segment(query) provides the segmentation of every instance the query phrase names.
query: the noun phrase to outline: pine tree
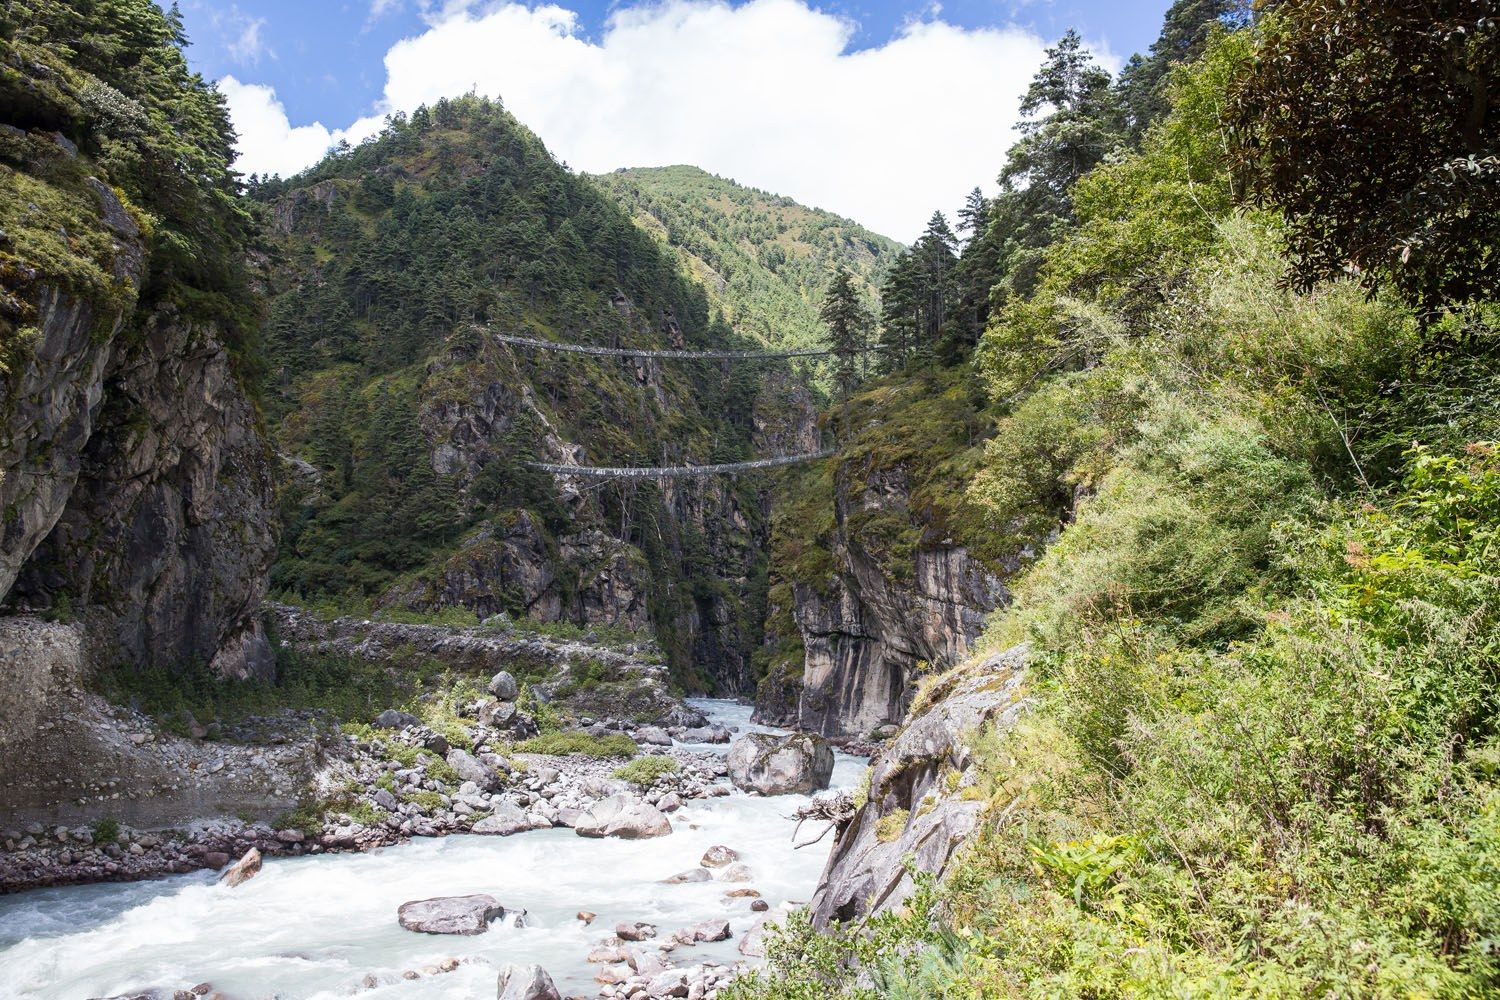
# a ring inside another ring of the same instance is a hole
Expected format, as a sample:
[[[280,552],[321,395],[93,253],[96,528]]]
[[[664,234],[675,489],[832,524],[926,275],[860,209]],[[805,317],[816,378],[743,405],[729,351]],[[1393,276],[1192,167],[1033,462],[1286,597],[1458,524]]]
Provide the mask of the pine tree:
[[[1130,142],[1135,143],[1150,124],[1166,114],[1170,106],[1165,85],[1172,68],[1195,60],[1202,52],[1215,27],[1235,30],[1250,23],[1252,16],[1250,0],[1176,0],[1166,13],[1161,33],[1146,56],[1135,54],[1120,73],[1117,88]]]
[[[830,346],[836,362],[835,383],[842,398],[847,398],[857,386],[860,379],[860,364],[867,342],[871,318],[863,303],[848,271],[841,267],[826,292],[820,315],[828,329]]]
[[[1076,32],[1070,29],[1051,50],[1032,82],[1020,108],[1024,119],[1017,127],[1023,137],[1009,150],[1007,162],[999,178],[1003,190],[995,205],[993,225],[1001,226],[1006,243],[1002,253],[1006,284],[1011,292],[1025,294],[1034,287],[1042,250],[1054,240],[1058,229],[1072,220],[1072,187],[1077,180],[1099,163],[1120,141],[1122,132],[1118,102],[1107,71],[1098,66]]]
[[[977,238],[982,236],[988,224],[990,205],[977,185],[967,195],[965,203],[958,213],[958,230],[965,235],[965,246],[971,245]]]

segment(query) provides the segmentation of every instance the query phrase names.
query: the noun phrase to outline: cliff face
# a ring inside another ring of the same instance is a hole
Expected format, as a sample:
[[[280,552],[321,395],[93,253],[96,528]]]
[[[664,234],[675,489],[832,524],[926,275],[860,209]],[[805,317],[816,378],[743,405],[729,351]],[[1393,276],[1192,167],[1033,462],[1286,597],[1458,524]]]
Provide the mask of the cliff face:
[[[793,585],[793,612],[804,650],[803,676],[794,720],[797,726],[829,736],[863,735],[904,719],[917,679],[928,671],[945,669],[961,662],[983,628],[984,616],[1009,597],[1000,579],[986,571],[963,547],[944,540],[924,544],[913,553],[909,573],[885,564],[846,529],[849,499],[840,491],[836,516],[840,527],[831,553],[838,567],[825,594],[807,583]],[[867,496],[862,502],[906,506],[899,477],[886,477],[877,500]]]
[[[13,129],[5,134],[2,199],[23,190],[67,218],[77,244],[92,246],[102,284],[84,288],[62,263],[54,270],[10,258],[4,297],[4,367],[0,372],[0,604],[0,661],[17,664],[17,676],[7,680],[0,755],[17,761],[61,702],[99,666],[162,667],[209,663],[223,674],[270,677],[275,665],[258,612],[276,540],[274,495],[269,457],[217,326],[212,320],[189,320],[168,304],[141,306],[137,300],[148,270],[149,244],[133,213],[65,138]],[[75,624],[65,626],[20,613],[29,609]],[[60,782],[83,763],[77,760],[51,777]]]
[[[830,475],[802,477],[788,515],[776,521],[776,573],[768,638],[769,662],[758,689],[757,718],[765,723],[796,726],[832,737],[865,737],[902,722],[920,676],[962,663],[983,628],[986,614],[1009,600],[1004,579],[1020,565],[1018,555],[977,557],[965,543],[960,488],[948,482],[945,470],[973,446],[964,422],[975,417],[968,400],[938,386],[910,385],[874,393],[833,414],[828,422],[842,428],[847,416],[862,419],[848,427],[840,461]],[[946,404],[933,413],[926,410],[934,396]],[[930,446],[917,451],[924,436]]]
[[[205,662],[220,674],[267,679],[274,675],[274,659],[258,615],[278,537],[269,451],[256,429],[254,412],[231,369],[229,356],[213,324],[186,319],[170,309],[162,309],[138,318],[127,343],[112,343],[93,429],[80,451],[77,476],[52,529],[25,561],[8,598],[14,603],[48,609],[64,599],[88,625],[100,658],[141,667],[171,668]]]

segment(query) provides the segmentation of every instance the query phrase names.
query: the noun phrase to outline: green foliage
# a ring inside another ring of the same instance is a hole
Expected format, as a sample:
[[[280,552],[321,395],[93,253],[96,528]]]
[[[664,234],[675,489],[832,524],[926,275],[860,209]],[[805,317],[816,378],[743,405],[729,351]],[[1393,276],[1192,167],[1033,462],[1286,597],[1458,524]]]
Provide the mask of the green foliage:
[[[1033,561],[1009,582],[1015,601],[991,622],[991,643],[1031,643],[1030,712],[1007,733],[975,736],[973,781],[963,795],[988,804],[979,832],[929,901],[862,927],[823,936],[794,918],[765,972],[740,981],[736,997],[1482,997],[1500,993],[1500,573],[1500,457],[1494,304],[1482,302],[1419,324],[1411,306],[1344,276],[1297,290],[1281,283],[1304,221],[1236,204],[1221,114],[1244,74],[1288,75],[1283,106],[1267,105],[1279,128],[1315,115],[1314,128],[1366,144],[1352,162],[1310,178],[1289,135],[1285,169],[1312,189],[1387,153],[1361,129],[1379,119],[1383,96],[1348,105],[1345,91],[1422,77],[1394,102],[1404,114],[1444,65],[1390,63],[1361,76],[1387,37],[1425,17],[1442,29],[1446,7],[1373,18],[1351,4],[1278,4],[1267,31],[1207,36],[1203,57],[1169,76],[1173,111],[1147,129],[1138,151],[1106,161],[1071,187],[1071,223],[1052,232],[1031,293],[999,303],[978,359],[998,422],[986,445],[948,472],[969,487],[957,537],[1033,546]],[[1294,37],[1341,64],[1319,77],[1271,62]],[[1427,226],[1429,206],[1418,198],[1397,209],[1401,233]],[[1490,43],[1435,31],[1422,37],[1469,53]],[[900,522],[858,526],[857,538],[902,539]],[[1462,266],[1487,267],[1493,238]],[[1317,27],[1349,23],[1349,37]]]
[[[515,752],[559,756],[577,754],[597,759],[629,759],[636,756],[638,749],[634,741],[624,734],[611,734],[601,737],[595,737],[580,731],[561,732],[553,730],[515,744],[513,748]]]
[[[114,844],[118,841],[120,833],[120,826],[117,820],[110,818],[101,818],[94,823],[91,829],[91,843],[98,845]]]
[[[156,669],[142,670],[125,664],[101,671],[94,680],[95,688],[109,700],[134,707],[165,722],[190,717],[204,723],[213,720],[232,722],[252,716],[272,714],[288,707],[319,710],[340,721],[367,720],[387,708],[408,708],[422,687],[422,674],[387,663],[373,663],[356,657],[302,653],[284,647],[278,651],[277,677],[274,682],[228,678],[212,673],[206,665],[189,665],[177,670]]]
[[[641,225],[672,247],[688,272],[696,276],[737,332],[771,347],[792,349],[820,347],[826,339],[817,303],[838,271],[847,271],[862,302],[869,299],[896,257],[900,245],[840,217],[685,166],[621,170],[594,179],[623,203]]]
[[[244,375],[253,374],[258,363],[253,342],[256,315],[242,265],[252,226],[232,168],[234,136],[221,93],[186,65],[181,19],[146,0],[91,0],[83,3],[19,0],[0,10],[0,97],[7,123],[29,133],[23,138],[10,134],[0,144],[0,224],[6,235],[0,250],[0,282],[12,298],[0,322],[0,365],[14,352],[18,324],[25,326],[36,291],[51,284],[83,296],[102,308],[101,323],[125,317],[135,297],[111,269],[115,254],[98,197],[84,181],[94,175],[113,187],[147,240],[149,254],[142,294],[145,305],[170,303],[194,317],[218,320]],[[77,146],[76,157],[59,149],[50,132]]]
[[[1278,208],[1288,216],[1289,276],[1300,290],[1353,271],[1372,285],[1389,283],[1426,310],[1500,294],[1496,247],[1500,240],[1500,121],[1492,106],[1500,76],[1500,31],[1492,4],[1453,0],[1415,5],[1399,0],[1355,4],[1312,0],[1285,0],[1265,19],[1259,51],[1231,104],[1235,161],[1259,203]]]
[[[641,756],[614,771],[614,777],[628,782],[642,788],[648,788],[664,776],[677,773],[681,767],[675,758],[664,756]]]

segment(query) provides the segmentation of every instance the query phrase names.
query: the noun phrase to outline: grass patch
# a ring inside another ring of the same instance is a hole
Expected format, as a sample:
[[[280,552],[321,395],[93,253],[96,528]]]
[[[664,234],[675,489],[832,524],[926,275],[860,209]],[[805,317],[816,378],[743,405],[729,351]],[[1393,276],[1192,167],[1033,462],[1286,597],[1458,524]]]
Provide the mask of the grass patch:
[[[612,734],[599,738],[582,732],[549,732],[513,745],[516,752],[560,756],[578,754],[598,759],[620,758],[627,759],[635,757],[638,752],[637,746],[631,738],[623,734]]]
[[[665,756],[642,756],[615,770],[614,777],[626,781],[643,788],[648,787],[664,776],[676,773],[681,769],[677,759]]]

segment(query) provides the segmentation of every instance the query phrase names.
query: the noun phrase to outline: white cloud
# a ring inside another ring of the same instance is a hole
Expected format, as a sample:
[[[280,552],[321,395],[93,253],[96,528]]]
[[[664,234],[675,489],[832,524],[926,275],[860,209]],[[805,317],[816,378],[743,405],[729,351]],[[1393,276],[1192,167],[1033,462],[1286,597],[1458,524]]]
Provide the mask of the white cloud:
[[[241,64],[254,64],[268,51],[260,33],[267,23],[264,18],[245,20],[238,36],[228,47],[230,54]]]
[[[242,83],[232,75],[219,80],[219,87],[225,96],[238,137],[237,147],[239,155],[235,166],[243,173],[274,173],[289,174],[317,161],[342,135],[331,131],[320,123],[295,127],[290,126],[286,112],[272,88],[263,85]]]
[[[617,8],[597,42],[579,36],[577,14],[557,5],[451,3],[421,34],[394,44],[385,57],[387,80],[378,113],[339,131],[318,124],[292,128],[270,89],[226,79],[223,86],[241,139],[241,170],[291,173],[311,163],[341,137],[355,141],[378,130],[383,114],[470,91],[498,97],[573,168],[601,172],[620,167],[688,163],[846,215],[904,241],[916,236],[934,207],[954,207],[975,183],[990,187],[1012,141],[1016,104],[1043,56],[1043,40],[1017,28],[962,29],[932,17],[910,23],[883,46],[847,52],[857,25],[794,0],[756,0],[737,7],[709,0],[669,0],[660,4]]]

